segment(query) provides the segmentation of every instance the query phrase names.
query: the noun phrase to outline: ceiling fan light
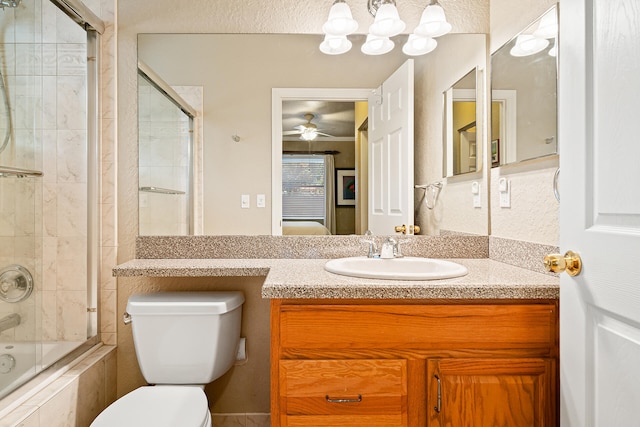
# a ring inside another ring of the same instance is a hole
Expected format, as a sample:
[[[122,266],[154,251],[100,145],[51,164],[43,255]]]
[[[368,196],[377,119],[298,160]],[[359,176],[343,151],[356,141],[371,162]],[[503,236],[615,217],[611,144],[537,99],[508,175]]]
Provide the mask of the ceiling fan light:
[[[422,36],[414,34],[411,34],[403,47],[403,53],[410,56],[414,56],[423,55],[428,53],[434,50],[437,46],[437,41],[430,37]]]
[[[330,55],[337,55],[342,54],[347,52],[351,49],[352,45],[351,41],[348,40],[346,36],[342,36],[326,35],[323,41],[320,45],[320,50],[324,53]]]
[[[300,139],[307,141],[311,141],[315,139],[318,135],[317,129],[313,128],[305,128],[300,135]]]
[[[426,7],[422,14],[420,22],[414,31],[416,34],[434,38],[446,34],[451,31],[452,25],[447,22],[444,10],[436,1]]]
[[[546,48],[549,44],[549,40],[542,38],[537,37],[531,34],[523,34],[518,36],[517,35],[515,46],[510,50],[510,54],[515,57],[520,57],[529,56],[540,52]]]
[[[405,29],[406,25],[400,18],[398,11],[395,5],[389,2],[381,5],[376,13],[374,23],[369,28],[369,33],[381,37],[391,37],[400,34]]]
[[[361,50],[364,54],[369,55],[380,55],[390,52],[394,47],[394,42],[387,37],[381,37],[370,34],[368,34],[365,43],[362,45]]]
[[[351,11],[347,3],[343,0],[336,0],[330,9],[329,16],[322,28],[325,34],[340,36],[345,36],[351,34],[356,31],[358,27],[358,23],[353,19]]]

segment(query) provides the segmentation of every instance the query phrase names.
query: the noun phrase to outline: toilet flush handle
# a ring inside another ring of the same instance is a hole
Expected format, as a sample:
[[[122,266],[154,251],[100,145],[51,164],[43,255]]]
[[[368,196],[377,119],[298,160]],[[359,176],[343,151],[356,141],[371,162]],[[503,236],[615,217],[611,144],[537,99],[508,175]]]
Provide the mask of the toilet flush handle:
[[[123,321],[126,326],[132,322],[132,319],[130,314],[126,312],[124,312],[123,317]]]

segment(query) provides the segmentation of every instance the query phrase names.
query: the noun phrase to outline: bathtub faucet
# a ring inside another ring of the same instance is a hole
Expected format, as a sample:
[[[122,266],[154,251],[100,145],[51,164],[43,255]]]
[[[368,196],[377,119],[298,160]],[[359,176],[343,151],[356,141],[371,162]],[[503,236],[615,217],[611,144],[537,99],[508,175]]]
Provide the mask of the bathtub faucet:
[[[0,319],[0,332],[2,332],[9,329],[17,327],[20,323],[21,319],[20,315],[14,313],[6,316]]]

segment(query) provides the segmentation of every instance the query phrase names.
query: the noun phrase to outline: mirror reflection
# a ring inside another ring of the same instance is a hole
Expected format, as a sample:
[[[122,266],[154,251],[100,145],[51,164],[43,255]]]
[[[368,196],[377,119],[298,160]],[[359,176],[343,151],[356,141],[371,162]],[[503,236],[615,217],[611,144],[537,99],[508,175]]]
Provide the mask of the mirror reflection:
[[[283,155],[282,163],[282,235],[323,235],[352,234],[356,233],[355,218],[356,194],[355,164],[356,104],[362,104],[352,101],[297,100],[282,102]]]
[[[557,70],[557,8],[553,7],[516,37],[493,54],[491,58],[492,73],[491,77],[492,93],[491,118],[491,162],[493,166],[509,164],[557,153],[557,117],[556,106]]]
[[[200,91],[201,99],[197,109],[201,147],[194,150],[196,154],[194,201],[194,234],[217,235],[252,235],[271,234],[274,220],[281,220],[271,214],[276,203],[282,205],[281,196],[272,194],[272,185],[284,171],[272,169],[272,160],[276,155],[280,160],[287,151],[325,152],[332,151],[348,152],[346,148],[309,144],[299,140],[300,135],[285,135],[282,148],[274,152],[272,143],[274,127],[272,93],[276,88],[343,89],[366,92],[362,100],[408,59],[398,48],[382,57],[363,56],[357,49],[336,57],[322,54],[318,49],[318,37],[314,35],[252,34],[138,34],[138,58],[149,66],[170,86]],[[432,94],[430,80],[447,80],[452,71],[461,76],[470,69],[470,63],[480,63],[475,59],[464,60],[471,54],[484,57],[485,38],[451,33],[438,39],[443,49],[415,59],[417,67],[424,71],[416,75],[416,102],[423,106],[432,104],[426,98],[440,98],[443,85],[434,85]],[[366,220],[369,203],[366,197],[367,173],[358,167],[362,174],[359,178],[355,208],[347,196],[335,204],[337,221],[335,234],[363,234],[367,228]],[[440,128],[429,123],[441,123],[442,110],[440,106],[432,110],[421,107],[421,118],[415,124],[420,137],[415,140],[421,151],[431,159],[438,158],[436,165],[442,165],[441,145],[429,141],[442,141],[442,133],[426,139],[426,130]],[[277,116],[283,131],[300,131],[305,123],[315,124],[319,130],[329,135],[335,132],[320,123],[321,115],[300,107],[296,112],[295,123],[285,124],[286,116]],[[429,182],[437,177],[426,178],[421,175],[433,173],[442,176],[439,166],[423,170],[426,164],[421,163],[416,183]],[[366,146],[367,131],[362,120],[353,124],[354,137]],[[336,159],[334,182],[339,171],[354,168]],[[341,221],[341,212],[348,212],[349,220]],[[172,235],[177,232],[167,230],[158,234]],[[315,114],[310,120],[304,116],[308,113]],[[450,203],[451,212],[457,212],[456,207]],[[325,226],[325,220],[312,220]],[[412,186],[405,191],[414,194]],[[450,55],[451,48],[459,54]],[[297,141],[286,141],[289,136]],[[432,72],[441,68],[446,71]]]
[[[445,150],[445,160],[444,169],[446,177],[475,172],[479,169],[478,142],[477,131],[476,70],[475,67],[444,93],[445,101],[445,132],[444,136]]]

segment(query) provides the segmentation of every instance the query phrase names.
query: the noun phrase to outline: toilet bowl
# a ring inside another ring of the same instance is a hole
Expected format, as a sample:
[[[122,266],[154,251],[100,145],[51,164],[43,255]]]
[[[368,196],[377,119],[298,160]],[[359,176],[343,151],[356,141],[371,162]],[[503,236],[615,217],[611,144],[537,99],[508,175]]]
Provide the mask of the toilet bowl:
[[[140,387],[122,397],[105,409],[92,423],[90,427],[211,427],[211,418],[204,386],[223,375],[234,363],[240,336],[241,317],[244,298],[241,292],[167,292],[133,296],[129,299],[125,316],[130,318],[136,355],[144,378],[150,385]]]
[[[145,386],[134,390],[116,401],[98,416],[91,425],[91,427],[124,427],[143,426],[166,427],[211,427],[211,419],[206,395],[200,387],[178,386]]]

